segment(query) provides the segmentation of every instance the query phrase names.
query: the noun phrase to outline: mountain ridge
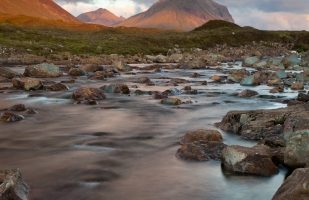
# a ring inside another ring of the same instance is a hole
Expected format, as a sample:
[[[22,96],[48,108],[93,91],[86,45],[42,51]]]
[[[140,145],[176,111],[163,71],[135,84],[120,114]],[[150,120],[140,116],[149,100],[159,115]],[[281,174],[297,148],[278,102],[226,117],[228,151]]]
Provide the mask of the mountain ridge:
[[[119,23],[125,20],[125,18],[121,16],[120,17],[115,15],[115,14],[108,10],[103,8],[100,8],[96,10],[80,14],[77,18],[81,21],[87,23],[91,23],[103,25],[107,26],[111,26],[115,24]]]

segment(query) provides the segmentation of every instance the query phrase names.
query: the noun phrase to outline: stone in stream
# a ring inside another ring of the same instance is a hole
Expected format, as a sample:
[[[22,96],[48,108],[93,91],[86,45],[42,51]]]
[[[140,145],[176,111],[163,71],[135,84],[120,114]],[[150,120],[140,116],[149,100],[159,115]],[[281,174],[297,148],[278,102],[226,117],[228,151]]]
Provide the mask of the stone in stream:
[[[70,69],[68,73],[70,76],[85,76],[86,74],[87,73],[83,70],[79,68],[73,68],[75,67],[71,68]]]
[[[222,154],[222,163],[224,170],[234,173],[239,174],[243,174],[263,176],[270,176],[275,175],[279,171],[277,167],[272,160],[272,153],[270,148],[264,145],[259,145],[251,148],[234,145],[233,146],[229,146],[223,149]]]
[[[22,120],[25,118],[21,115],[19,115],[12,112],[5,112],[1,114],[0,117],[0,121],[5,122],[17,122]]]
[[[25,69],[24,76],[28,77],[39,78],[53,78],[61,76],[62,74],[60,71],[59,67],[53,64],[43,63],[42,64],[30,66],[27,66]]]
[[[100,88],[101,89],[107,93],[115,93],[130,94],[130,90],[128,86],[124,84],[119,83],[115,84],[105,85]]]
[[[11,170],[0,170],[0,183],[1,181],[0,189],[0,199],[3,200],[28,200],[29,191],[29,187],[24,181],[22,177],[21,173],[19,169],[15,169]]]
[[[221,82],[222,81],[222,77],[217,75],[215,75],[210,78],[215,82]]]
[[[105,80],[103,79],[114,77],[114,73],[111,71],[98,71],[94,73],[95,74],[91,76],[90,79],[95,80]]]
[[[22,89],[27,91],[32,90],[38,90],[43,88],[43,84],[42,84],[41,80],[34,78],[13,78],[12,81],[13,87],[17,89]]]
[[[299,93],[297,99],[299,101],[305,102],[309,102],[309,94],[301,93]]]
[[[79,69],[85,72],[91,72],[93,73],[98,71],[102,71],[103,69],[103,67],[99,65],[95,64],[87,64],[80,66]]]
[[[69,87],[66,85],[62,83],[56,83],[45,87],[47,90],[52,91],[64,91],[69,90]]]
[[[161,100],[161,104],[170,105],[181,105],[182,103],[183,102],[179,99],[177,98],[166,98]]]
[[[221,133],[215,130],[208,130],[201,129],[197,130],[188,132],[185,136],[181,138],[180,142],[181,146],[178,150],[176,154],[177,157],[186,160],[204,161],[213,160],[220,160],[222,155],[222,151],[226,146],[223,142],[222,136]]]
[[[241,69],[242,70],[232,70],[228,76],[227,80],[228,78],[228,82],[229,81],[236,83],[240,83],[248,74],[249,73],[245,70]]]
[[[238,94],[239,97],[253,97],[258,95],[258,92],[257,92],[253,90],[252,90],[247,89],[243,91]]]
[[[27,109],[25,105],[23,104],[15,104],[17,105],[13,105],[13,106],[9,108],[10,111],[21,112],[28,110]]]
[[[147,84],[145,85],[151,86],[156,85],[147,77],[141,77],[139,78],[138,78],[137,82],[143,84]]]
[[[291,88],[293,90],[303,90],[304,88],[304,84],[300,82],[294,82],[296,83],[292,83]]]
[[[260,58],[257,56],[252,56],[254,57],[249,57],[245,58],[243,62],[244,62],[244,65],[250,67],[254,65],[256,63],[260,61]]]
[[[272,200],[308,200],[309,198],[309,168],[300,168],[295,170],[294,170],[292,174],[287,177],[287,178],[277,191],[273,197]]]
[[[163,99],[168,98],[168,94],[166,93],[156,91],[154,92],[153,93],[153,98],[156,99]]]
[[[284,92],[284,85],[280,85],[276,87],[275,87],[270,90],[270,93],[280,93]]]
[[[86,101],[100,100],[104,100],[106,97],[102,91],[102,90],[96,88],[80,87],[73,92],[72,97],[75,100],[81,102]]]
[[[282,62],[283,62],[283,63],[286,68],[290,67],[294,67],[295,65],[299,65],[301,64],[301,60],[298,56],[298,55],[294,53],[284,58]]]
[[[22,75],[8,68],[5,67],[1,67],[0,65],[0,77],[4,77],[8,79],[11,79],[16,77],[20,77]]]
[[[257,81],[256,81],[253,75],[249,76],[248,76],[243,79],[240,84],[243,86],[255,86],[261,84]]]

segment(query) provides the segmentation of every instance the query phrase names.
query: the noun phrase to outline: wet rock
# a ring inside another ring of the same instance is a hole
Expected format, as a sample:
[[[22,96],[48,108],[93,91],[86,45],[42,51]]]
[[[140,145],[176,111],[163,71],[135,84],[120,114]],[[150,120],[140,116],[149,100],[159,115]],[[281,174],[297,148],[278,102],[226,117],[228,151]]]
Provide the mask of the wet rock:
[[[114,77],[114,73],[111,71],[98,71],[96,72],[95,72],[93,76],[90,77],[90,79],[95,80],[105,80],[103,79]]]
[[[25,105],[23,104],[15,104],[17,105],[13,105],[13,106],[9,108],[10,111],[21,112],[28,110],[27,109]]]
[[[267,83],[268,86],[278,86],[283,84],[282,80],[278,78],[276,79],[268,80]]]
[[[305,102],[309,102],[309,94],[301,93],[299,93],[297,99],[298,101]]]
[[[181,91],[179,89],[175,88],[171,88],[171,89],[166,90],[163,92],[162,93],[163,95],[172,96],[177,96],[181,94]]]
[[[153,93],[149,91],[135,90],[134,94],[139,96],[142,95],[150,95]]]
[[[87,73],[83,70],[79,68],[70,68],[69,72],[67,73],[71,76],[85,76],[86,74]]]
[[[284,92],[284,86],[282,85],[275,87],[270,90],[270,93],[280,93]]]
[[[15,169],[13,170],[0,170],[0,183],[1,181],[0,190],[0,196],[1,200],[28,200],[29,188],[29,187],[23,180],[21,173],[19,169]]]
[[[167,99],[162,99],[161,102],[161,104],[170,105],[181,105],[182,103],[182,101],[180,99],[176,98],[165,98]]]
[[[185,79],[177,78],[172,78],[169,83],[172,85],[177,86],[179,84],[184,84],[189,83],[189,81]]]
[[[276,76],[281,79],[284,79],[288,77],[288,76],[285,70],[281,70],[276,72]]]
[[[27,114],[34,115],[32,114],[37,114],[38,113],[35,109],[31,108],[27,108],[26,113]]]
[[[228,76],[228,80],[235,83],[240,83],[248,74],[249,73],[245,70],[232,70]]]
[[[298,55],[294,53],[284,58],[282,62],[283,62],[283,63],[286,68],[296,66],[294,65],[299,65],[301,64],[301,60],[298,56]]]
[[[278,173],[278,169],[272,160],[272,153],[269,147],[262,145],[256,146],[251,148],[233,145],[234,146],[229,146],[223,149],[222,154],[222,160],[223,168],[228,171],[239,174],[245,174],[263,176],[271,176]]]
[[[127,72],[132,70],[132,68],[128,65],[123,62],[124,61],[119,60],[115,60],[114,62],[113,60],[112,67],[119,71]]]
[[[25,69],[24,76],[28,77],[39,78],[52,78],[61,76],[62,74],[60,71],[59,67],[53,64],[43,63],[42,64],[31,66],[27,66]]]
[[[12,112],[5,112],[3,113],[2,113],[0,117],[0,121],[5,122],[17,122],[22,120],[25,118],[21,115],[18,115]]]
[[[238,96],[241,97],[251,97],[259,95],[258,94],[258,92],[251,90],[247,90],[249,89],[245,90],[239,93]]]
[[[222,77],[217,75],[215,75],[210,78],[215,82],[221,82],[222,81]]]
[[[291,137],[288,138],[284,155],[284,163],[288,166],[293,168],[309,166],[309,130],[304,130],[306,131],[298,131],[293,133]]]
[[[300,82],[296,82],[292,84],[291,87],[292,90],[303,90],[304,88],[304,84]]]
[[[240,84],[243,86],[255,86],[260,84],[255,78],[254,76],[248,76],[246,77],[242,80]]]
[[[155,91],[153,94],[153,98],[156,99],[164,99],[168,98],[168,94],[161,92]]]
[[[73,99],[80,102],[96,100],[104,100],[106,97],[102,91],[102,90],[95,88],[82,87],[77,89],[73,92],[72,97]]]
[[[183,58],[183,54],[179,53],[173,53],[175,54],[171,54],[168,58],[168,61],[171,63],[179,63]]]
[[[138,78],[137,82],[143,84],[147,84],[145,85],[151,86],[156,85],[147,77],[141,77],[139,78]]]
[[[248,57],[244,59],[244,65],[250,67],[254,65],[256,63],[260,61],[259,57],[258,56],[254,56],[252,57]]]
[[[42,84],[41,80],[34,78],[15,78],[11,80],[14,88],[18,89],[22,89],[27,91],[32,90],[38,90],[43,88],[43,84]]]
[[[0,77],[5,77],[3,78],[11,79],[16,77],[20,77],[22,75],[8,68],[2,67],[0,67]]]
[[[103,67],[99,65],[95,64],[85,64],[87,65],[83,65],[79,67],[79,69],[85,72],[91,72],[93,73],[98,71],[102,71],[103,69]]]
[[[199,129],[197,130],[191,131],[185,134],[186,135],[182,137],[180,141],[180,144],[184,144],[191,143],[196,141],[209,142],[211,141],[216,142],[222,142],[223,140],[222,136],[220,132],[216,130],[211,130]]]
[[[47,86],[46,87],[47,90],[52,91],[64,91],[69,90],[68,86],[64,85],[66,84],[60,83],[57,83]]]
[[[294,170],[292,174],[288,177],[280,187],[272,199],[273,200],[308,200],[309,198],[309,168],[301,168]]]
[[[192,86],[185,86],[183,89],[184,93],[186,94],[190,94],[194,95],[198,94],[198,91],[196,90],[194,90],[190,87]]]
[[[107,93],[115,93],[130,94],[130,90],[128,86],[127,85],[118,83],[118,84],[105,85],[99,89],[105,90],[104,91]]]
[[[202,75],[198,73],[194,73],[190,76],[193,78],[197,78],[201,76]]]

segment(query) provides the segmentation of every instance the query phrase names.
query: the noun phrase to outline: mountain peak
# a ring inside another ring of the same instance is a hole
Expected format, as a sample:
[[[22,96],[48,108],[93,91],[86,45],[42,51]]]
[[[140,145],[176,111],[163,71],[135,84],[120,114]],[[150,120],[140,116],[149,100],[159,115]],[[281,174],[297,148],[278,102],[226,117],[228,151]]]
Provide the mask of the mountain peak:
[[[181,30],[188,31],[200,26],[205,23],[211,20],[223,20],[231,22],[235,22],[234,21],[227,8],[224,6],[211,0],[159,0],[145,12],[141,13],[129,18],[118,25],[119,26],[136,27],[149,28],[168,29]]]
[[[125,18],[117,16],[110,11],[104,8],[100,8],[96,10],[80,14],[77,18],[81,21],[88,23],[101,24],[101,25],[110,26],[114,25],[114,24],[122,22]]]

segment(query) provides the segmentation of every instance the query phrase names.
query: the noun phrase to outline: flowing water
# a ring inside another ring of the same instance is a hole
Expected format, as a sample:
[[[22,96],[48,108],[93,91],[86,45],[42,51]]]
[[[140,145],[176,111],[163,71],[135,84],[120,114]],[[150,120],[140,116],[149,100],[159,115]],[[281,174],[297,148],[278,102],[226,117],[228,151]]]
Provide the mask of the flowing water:
[[[177,200],[243,200],[265,200],[270,199],[281,184],[286,173],[283,168],[279,174],[269,178],[246,176],[226,175],[222,172],[220,162],[213,161],[207,162],[191,162],[180,160],[174,157],[178,147],[178,140],[187,131],[201,128],[214,129],[213,123],[220,121],[229,110],[256,109],[268,109],[284,107],[285,105],[272,100],[257,97],[246,99],[236,97],[231,94],[245,89],[237,84],[220,84],[210,83],[206,86],[201,86],[200,81],[209,80],[213,74],[219,74],[215,69],[201,70],[166,70],[157,73],[146,71],[141,69],[134,70],[135,75],[128,74],[104,81],[91,81],[84,78],[78,80],[71,87],[69,92],[31,92],[32,94],[21,92],[0,93],[0,110],[18,103],[23,103],[37,110],[39,114],[28,116],[21,122],[9,124],[0,123],[0,156],[1,168],[21,168],[24,178],[31,188],[31,200],[38,200]],[[162,91],[172,88],[164,83],[169,80],[161,77],[185,78],[193,82],[174,87],[180,89],[185,85],[192,85],[193,89],[198,89],[199,95],[190,95],[180,94],[178,97],[185,101],[192,100],[193,104],[185,104],[177,107],[162,105],[150,96],[107,94],[107,98],[98,105],[92,106],[75,104],[67,97],[77,86],[84,85],[98,87],[111,82],[126,82],[132,89],[136,84],[141,90]],[[254,146],[255,142],[242,140],[237,136],[222,132],[225,144],[237,144],[247,146]],[[155,82],[157,86],[146,86],[131,82],[138,76],[148,76]],[[267,95],[269,89],[266,85],[252,88],[262,94]],[[283,93],[282,98],[291,98],[298,94],[291,92]],[[205,75],[194,79],[189,77],[195,72]]]

